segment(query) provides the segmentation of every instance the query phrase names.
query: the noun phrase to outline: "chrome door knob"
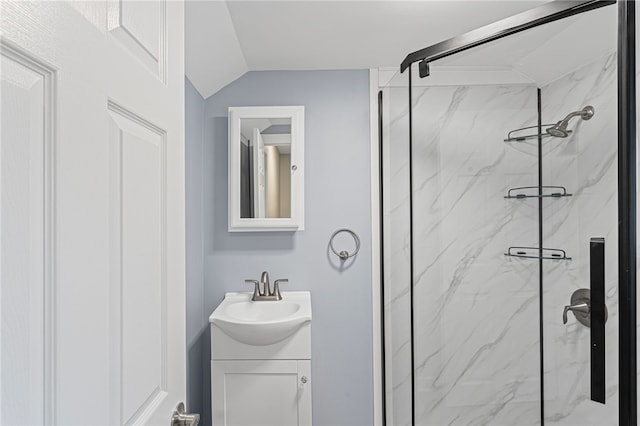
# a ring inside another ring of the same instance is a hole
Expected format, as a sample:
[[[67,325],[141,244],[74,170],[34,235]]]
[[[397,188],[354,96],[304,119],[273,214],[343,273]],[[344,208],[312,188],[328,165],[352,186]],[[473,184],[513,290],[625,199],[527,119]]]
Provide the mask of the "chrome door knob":
[[[185,407],[183,402],[179,402],[173,412],[171,419],[171,426],[196,426],[199,424],[200,416],[199,414],[190,414],[185,412]]]

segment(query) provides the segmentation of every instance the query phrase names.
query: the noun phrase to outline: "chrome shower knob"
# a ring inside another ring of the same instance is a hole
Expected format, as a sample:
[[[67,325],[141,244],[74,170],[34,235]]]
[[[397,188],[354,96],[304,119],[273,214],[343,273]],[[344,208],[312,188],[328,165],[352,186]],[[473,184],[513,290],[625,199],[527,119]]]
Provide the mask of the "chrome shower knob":
[[[569,311],[573,312],[575,317],[578,322],[587,327],[591,328],[591,299],[590,295],[591,293],[589,289],[582,288],[575,291],[571,296],[571,304],[564,307],[563,316],[563,324],[567,324],[568,320],[568,316],[567,315]],[[604,318],[606,323],[608,316],[608,312],[606,306],[604,306]]]
[[[587,321],[589,318],[590,310],[590,306],[586,303],[579,303],[581,304],[566,306],[564,307],[563,316],[563,324],[567,324],[568,320],[567,315],[568,311],[572,311],[580,323],[584,323],[582,319],[578,318],[579,313],[581,317],[587,316]]]

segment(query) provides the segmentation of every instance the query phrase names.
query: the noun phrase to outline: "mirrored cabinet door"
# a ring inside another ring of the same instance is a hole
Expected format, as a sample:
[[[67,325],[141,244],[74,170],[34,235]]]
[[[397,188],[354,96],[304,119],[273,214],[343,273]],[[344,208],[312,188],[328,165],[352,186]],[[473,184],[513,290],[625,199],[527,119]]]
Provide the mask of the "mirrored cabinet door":
[[[303,229],[304,204],[303,191],[304,129],[304,106],[285,106],[283,107],[229,107],[229,231],[294,231]]]

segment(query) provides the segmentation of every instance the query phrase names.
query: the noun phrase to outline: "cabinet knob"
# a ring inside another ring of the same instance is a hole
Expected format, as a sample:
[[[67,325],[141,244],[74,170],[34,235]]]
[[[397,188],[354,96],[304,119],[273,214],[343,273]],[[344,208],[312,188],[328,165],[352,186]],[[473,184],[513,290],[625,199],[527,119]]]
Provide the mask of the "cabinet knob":
[[[308,382],[308,378],[306,376],[302,376],[300,380],[302,384],[306,384]]]

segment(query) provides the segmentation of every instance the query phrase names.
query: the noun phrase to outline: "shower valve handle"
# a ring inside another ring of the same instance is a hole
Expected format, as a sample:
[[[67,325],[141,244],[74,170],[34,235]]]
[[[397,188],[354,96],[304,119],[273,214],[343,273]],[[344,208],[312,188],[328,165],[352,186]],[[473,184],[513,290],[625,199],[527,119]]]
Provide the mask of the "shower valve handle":
[[[564,308],[563,315],[563,324],[566,324],[568,320],[567,315],[569,311],[582,313],[583,314],[589,314],[590,312],[590,306],[586,303],[580,303],[578,304],[565,306]]]

